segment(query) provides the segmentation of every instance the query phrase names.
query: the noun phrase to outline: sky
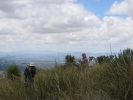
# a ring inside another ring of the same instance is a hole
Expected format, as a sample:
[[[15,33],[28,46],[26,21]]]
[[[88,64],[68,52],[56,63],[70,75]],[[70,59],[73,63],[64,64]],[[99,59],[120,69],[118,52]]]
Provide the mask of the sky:
[[[61,52],[66,51],[84,52],[99,53],[119,52],[121,50],[128,48],[133,49],[133,9],[133,0],[0,0],[0,52],[10,52],[14,51],[33,50],[49,50]]]

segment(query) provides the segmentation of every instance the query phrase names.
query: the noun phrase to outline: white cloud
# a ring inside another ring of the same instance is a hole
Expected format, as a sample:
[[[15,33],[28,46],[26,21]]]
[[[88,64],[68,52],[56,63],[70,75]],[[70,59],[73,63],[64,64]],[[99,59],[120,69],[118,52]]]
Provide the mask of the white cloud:
[[[133,20],[133,5],[132,7],[133,3],[133,0],[124,0],[121,2],[116,2],[118,1],[114,2],[114,3],[109,10],[108,12],[107,10],[107,14],[127,14],[132,17]]]
[[[117,1],[115,1],[113,5],[111,7],[107,13],[110,14],[127,14],[128,6],[127,2],[124,1],[120,3]]]
[[[129,47],[129,44],[132,44],[133,42],[131,37],[133,36],[133,31],[132,27],[133,23],[133,19],[132,21],[130,18],[123,19],[125,18],[114,17],[112,16],[110,17],[104,17],[104,19],[102,20],[104,20],[103,24],[102,24],[100,29],[102,33],[101,36],[101,37],[103,36],[108,40],[108,44],[109,42],[113,43],[111,44],[115,46],[115,45],[121,47],[121,46],[125,46],[126,49],[128,45]],[[102,39],[103,41],[105,40],[103,39]],[[105,42],[107,42],[106,40]]]
[[[84,37],[81,35],[86,33],[82,33],[82,30],[89,29],[99,26],[101,22],[93,13],[86,11],[84,7],[81,5],[71,3],[55,4],[50,4],[43,6],[38,3],[39,4],[31,4],[27,3],[27,4],[20,7],[21,8],[14,9],[8,13],[8,9],[0,11],[0,18],[1,16],[0,25],[0,38],[5,38],[4,44],[5,46],[9,46],[9,48],[13,48],[14,47],[15,49],[20,45],[19,49],[28,48],[45,48],[45,46],[48,48],[52,48],[48,46],[50,44],[51,46],[56,44],[56,46],[60,45],[64,45],[78,44],[79,40],[83,40],[79,37]],[[0,40],[1,43],[3,44],[3,40]],[[74,35],[69,35],[72,34]]]
[[[19,27],[20,29],[24,28],[24,30],[26,30],[30,32],[37,33],[42,33],[40,34],[47,33],[53,33],[70,32],[80,30],[87,27],[89,28],[98,26],[101,23],[99,19],[93,13],[89,12],[87,12],[81,5],[77,5],[70,3],[66,3],[68,4],[56,5],[49,5],[42,7],[44,6],[39,7],[38,5],[25,6],[25,8],[21,9],[17,9],[14,14],[15,14],[18,19],[14,18],[10,19],[12,15],[11,15],[9,19],[7,16],[7,19],[2,19],[8,23],[10,22],[12,28]],[[10,26],[9,24],[8,26]]]
[[[75,1],[76,0],[48,0],[44,0],[43,3],[38,1],[34,2],[29,2],[32,0],[28,0],[28,2],[22,2],[24,1],[19,2],[19,3],[20,7],[15,4],[19,4],[16,0],[15,2],[3,1],[4,5],[9,4],[7,8],[0,5],[0,18],[1,16],[0,25],[0,46],[6,51],[12,50],[35,49],[49,49],[62,51],[66,50],[96,52],[103,52],[110,51],[110,42],[112,45],[113,51],[117,51],[126,47],[132,47],[133,42],[132,39],[133,35],[133,31],[132,27],[133,25],[133,21],[130,17],[124,18],[112,16],[106,16],[101,20],[93,13],[86,10],[82,5],[71,3]],[[116,3],[115,2],[113,6],[115,10],[111,10],[107,13],[113,14],[114,13],[127,13],[131,15],[132,12],[131,12],[127,10],[126,6],[124,6],[126,9],[125,11],[120,9],[121,7],[121,3]],[[119,10],[115,7],[119,4]],[[124,0],[122,6],[123,4],[128,1]],[[9,8],[13,8],[11,9],[9,11]]]

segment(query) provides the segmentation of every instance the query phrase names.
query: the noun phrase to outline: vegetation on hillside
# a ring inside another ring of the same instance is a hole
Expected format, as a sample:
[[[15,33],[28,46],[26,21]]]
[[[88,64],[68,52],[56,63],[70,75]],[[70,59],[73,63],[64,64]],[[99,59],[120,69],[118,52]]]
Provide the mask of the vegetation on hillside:
[[[133,100],[133,95],[132,97],[133,91],[133,51],[130,49],[126,49],[122,51],[116,56],[117,55],[115,55],[108,56],[113,58],[109,59],[102,59],[100,63],[95,66],[91,68],[89,67],[81,66],[80,69],[73,65],[69,64],[68,67],[63,68],[63,66],[57,66],[53,68],[45,70],[43,69],[37,69],[37,75],[35,76],[35,80],[34,85],[28,86],[30,87],[25,88],[23,80],[24,80],[23,76],[21,77],[21,81],[14,81],[6,79],[1,79],[0,82],[0,100],[10,100],[11,98],[14,100]]]
[[[72,66],[70,65],[75,64],[75,57],[71,55],[66,55],[65,58],[65,64],[68,66]]]
[[[6,69],[7,74],[6,72],[6,77],[9,79],[13,79],[14,74],[16,77],[20,77],[21,76],[21,72],[18,66],[16,65],[11,65],[7,67],[9,68]]]

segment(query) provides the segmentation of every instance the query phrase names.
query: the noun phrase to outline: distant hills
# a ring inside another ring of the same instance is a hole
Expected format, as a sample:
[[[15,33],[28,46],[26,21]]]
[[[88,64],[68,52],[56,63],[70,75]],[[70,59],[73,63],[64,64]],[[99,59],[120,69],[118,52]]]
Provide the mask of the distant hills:
[[[54,62],[55,60],[58,61],[62,61],[60,62],[64,61],[65,57],[65,56],[69,54],[69,55],[76,56],[74,57],[80,59],[81,57],[82,52],[70,52],[72,51],[66,52],[59,52],[47,50],[24,50],[26,51],[21,51],[7,52],[9,53],[4,52],[0,52],[0,59],[4,59],[9,60],[16,62]],[[98,56],[105,55],[109,55],[111,54],[103,53],[92,53],[86,52],[87,57],[92,56],[96,57]]]
[[[20,66],[22,70],[23,70],[27,63],[34,62],[36,62],[38,66],[49,67],[55,64],[55,62],[60,63],[64,63],[65,61],[65,56],[69,54],[70,55],[75,56],[75,58],[80,59],[81,57],[82,52],[70,52],[72,51],[66,52],[60,52],[45,50],[24,50],[26,51],[22,51],[6,52],[0,52],[0,69],[6,69],[7,66],[11,64],[16,64]],[[88,57],[93,55],[95,57],[103,55],[107,55],[106,53],[94,53],[96,54],[92,53],[86,52],[87,57]],[[109,55],[111,54],[107,54]]]

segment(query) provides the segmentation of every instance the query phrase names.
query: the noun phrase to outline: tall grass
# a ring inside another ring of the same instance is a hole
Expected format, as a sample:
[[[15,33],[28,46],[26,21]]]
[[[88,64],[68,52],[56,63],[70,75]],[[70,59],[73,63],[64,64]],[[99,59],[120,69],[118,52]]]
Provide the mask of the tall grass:
[[[42,69],[38,69],[37,71],[37,75],[35,76],[35,80],[34,85],[30,86],[26,88],[25,87],[23,82],[23,78],[22,77],[22,81],[13,81],[6,79],[1,80],[0,83],[0,99],[3,100],[10,100],[11,98],[14,100],[111,100],[109,96],[100,89],[98,85],[97,87],[97,81],[98,83],[97,77],[99,73],[100,69],[98,66],[94,68],[89,68],[87,67],[80,69],[75,66],[69,66],[69,67],[62,68],[64,67],[56,67],[52,69],[46,70]]]
[[[14,100],[133,100],[133,95],[132,97],[133,91],[133,59],[131,58],[124,57],[120,59],[116,57],[113,61],[109,62],[106,63],[106,62],[91,68],[83,66],[77,67],[73,65],[69,66],[57,66],[51,69],[43,70],[45,69],[37,69],[37,75],[36,73],[34,84],[26,88],[24,85],[24,81],[23,83],[24,78],[22,77],[21,81],[14,80],[14,81],[6,79],[1,79],[0,82],[0,99],[3,100]]]

